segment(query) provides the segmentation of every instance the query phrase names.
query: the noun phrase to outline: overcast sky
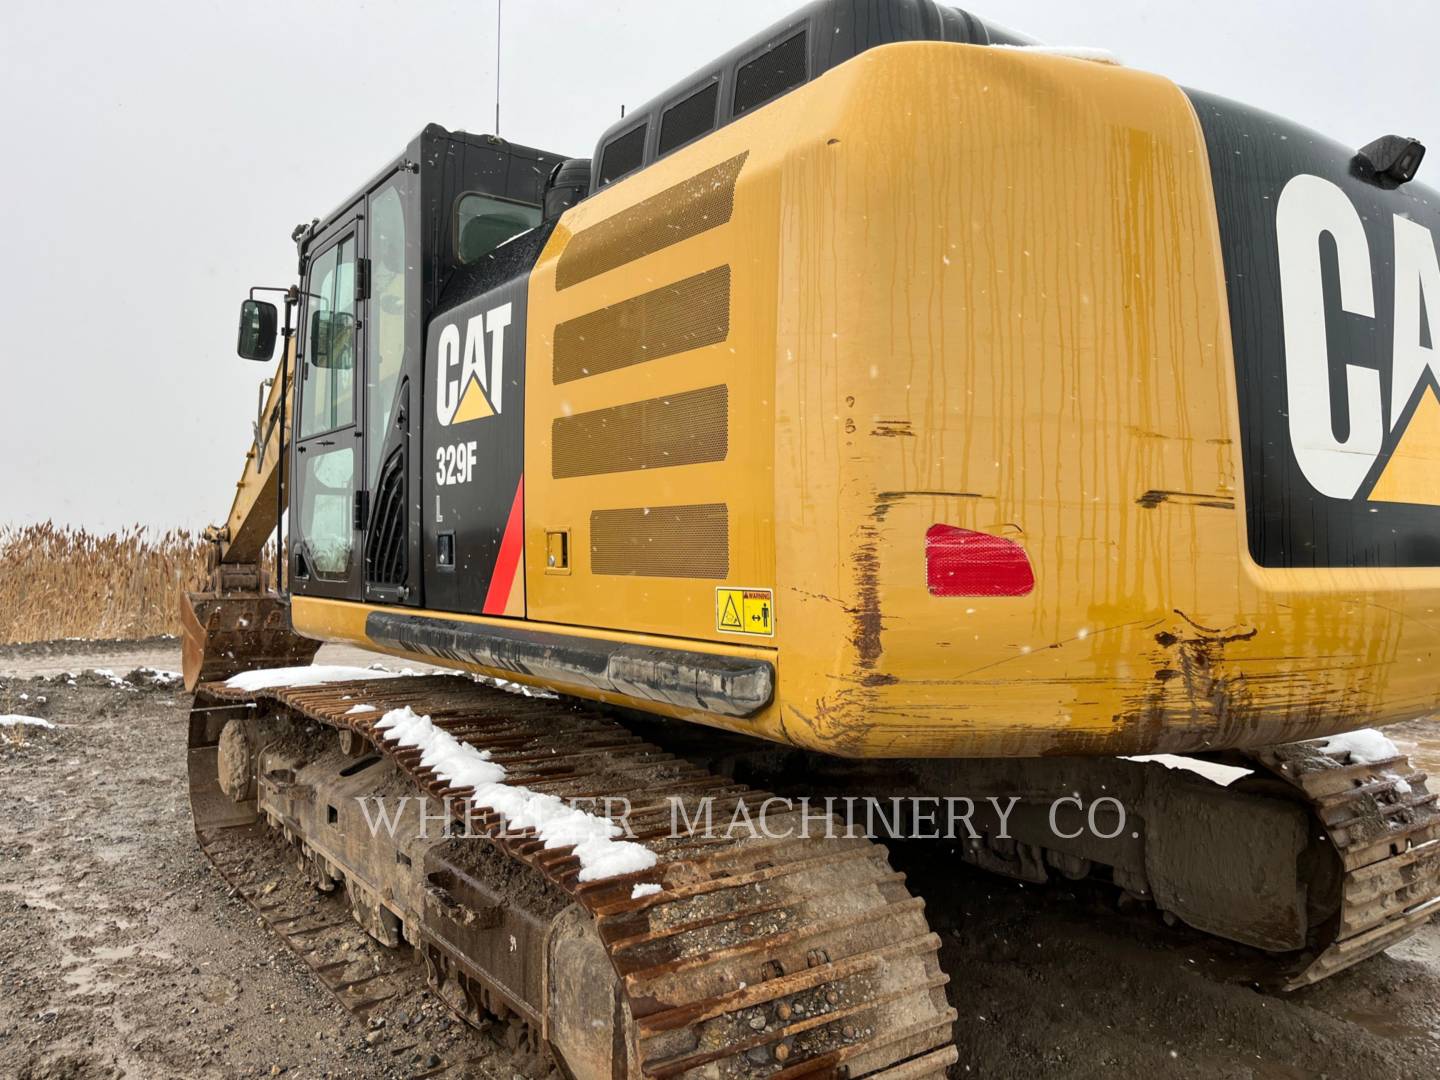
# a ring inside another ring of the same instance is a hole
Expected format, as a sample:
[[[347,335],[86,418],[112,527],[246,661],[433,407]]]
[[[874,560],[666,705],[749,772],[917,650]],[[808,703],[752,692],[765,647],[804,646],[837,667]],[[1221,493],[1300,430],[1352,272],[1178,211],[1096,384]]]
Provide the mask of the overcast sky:
[[[296,266],[291,227],[327,213],[429,122],[479,132],[492,130],[494,113],[495,0],[463,3],[206,2],[7,0],[0,9],[0,303],[4,364],[0,417],[0,525],[48,519],[107,530],[131,523],[194,528],[224,518],[250,433],[261,366],[239,360],[233,352],[238,305],[251,284],[287,284]],[[1415,0],[1241,2],[1180,0],[974,0],[971,9],[1050,44],[1105,46],[1128,63],[1289,116],[1356,146],[1393,131],[1440,147],[1440,87],[1434,75],[1440,4]],[[623,104],[635,106],[798,6],[798,0],[505,0],[501,135],[561,153],[585,157]],[[1440,182],[1440,149],[1421,177]]]

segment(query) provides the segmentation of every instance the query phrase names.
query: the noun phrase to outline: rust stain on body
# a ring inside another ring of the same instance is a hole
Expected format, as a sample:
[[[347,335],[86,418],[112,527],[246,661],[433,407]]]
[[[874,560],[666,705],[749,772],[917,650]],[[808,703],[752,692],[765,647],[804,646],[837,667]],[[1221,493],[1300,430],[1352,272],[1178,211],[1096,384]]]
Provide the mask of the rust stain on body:
[[[899,491],[881,491],[876,494],[877,511],[883,503],[886,512],[894,502],[906,497],[937,497],[978,499],[986,497],[978,493],[959,491],[937,490],[903,490]]]
[[[869,433],[874,436],[889,437],[915,437],[911,422],[907,420],[877,420],[875,426]]]
[[[1223,496],[1152,489],[1146,491],[1135,500],[1137,504],[1149,510],[1167,502],[1181,505],[1196,506],[1229,510],[1235,510],[1234,500]]]

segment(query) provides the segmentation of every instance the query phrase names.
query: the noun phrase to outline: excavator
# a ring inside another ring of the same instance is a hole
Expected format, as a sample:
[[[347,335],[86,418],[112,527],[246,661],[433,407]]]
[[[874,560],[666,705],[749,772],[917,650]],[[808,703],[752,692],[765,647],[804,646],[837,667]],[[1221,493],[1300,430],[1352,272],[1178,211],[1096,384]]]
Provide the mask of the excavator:
[[[201,845],[225,874],[261,845],[280,845],[307,887],[338,894],[371,937],[423,965],[433,990],[470,1023],[503,1021],[511,1038],[567,1077],[942,1076],[956,1061],[952,1002],[924,906],[859,808],[873,795],[947,809],[957,859],[1028,882],[1095,878],[1177,922],[1253,949],[1285,989],[1313,983],[1398,943],[1440,910],[1440,816],[1424,776],[1375,729],[1440,709],[1439,193],[1415,181],[1424,145],[1388,134],[1356,150],[1273,115],[1124,66],[1094,50],[1048,48],[935,0],[816,0],[621,118],[586,160],[430,125],[329,215],[296,229],[297,283],[243,302],[238,353],[277,362],[227,524],[209,530],[211,579],[183,612],[192,808]],[[322,641],[431,666],[418,676],[313,665]]]

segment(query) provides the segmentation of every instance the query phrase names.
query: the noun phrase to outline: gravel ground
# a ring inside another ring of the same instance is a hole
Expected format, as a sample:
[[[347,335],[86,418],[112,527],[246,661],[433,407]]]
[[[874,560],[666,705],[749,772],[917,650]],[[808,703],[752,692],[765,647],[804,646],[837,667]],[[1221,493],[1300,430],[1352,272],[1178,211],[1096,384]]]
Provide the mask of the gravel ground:
[[[0,726],[0,1077],[34,1080],[223,1077],[411,1077],[429,1072],[428,1065],[455,1062],[443,1075],[511,1078],[516,1072],[499,1045],[453,1021],[442,1005],[423,993],[394,1004],[378,1029],[349,1015],[288,948],[261,925],[245,900],[234,896],[202,854],[192,832],[185,780],[186,695],[136,674],[127,688],[100,674],[18,680],[0,676],[0,713],[48,718],[56,728]],[[114,657],[88,656],[83,667],[109,665]]]
[[[450,1022],[436,1001],[407,1001],[379,1032],[347,1014],[211,869],[192,837],[184,776],[186,696],[140,675],[124,687],[92,669],[177,668],[177,644],[160,638],[153,642],[0,647],[0,711],[48,718],[56,728],[0,728],[0,1076],[31,1080],[88,1080],[105,1077],[403,1077],[423,1074],[433,1055],[460,1064],[443,1075],[512,1078],[516,1066],[493,1041]],[[1255,986],[1256,954],[1166,926],[1147,911],[1117,911],[1113,893],[1096,885],[1026,888],[975,872],[926,848],[900,846],[894,855],[928,903],[958,1012],[959,1077],[1132,1077],[1388,1080],[1440,1076],[1440,926],[1433,922],[1407,943],[1319,985],[1290,995],[1263,993]],[[1428,722],[1388,732],[1433,773],[1440,774],[1440,739]],[[372,662],[372,654],[326,647],[322,663]]]

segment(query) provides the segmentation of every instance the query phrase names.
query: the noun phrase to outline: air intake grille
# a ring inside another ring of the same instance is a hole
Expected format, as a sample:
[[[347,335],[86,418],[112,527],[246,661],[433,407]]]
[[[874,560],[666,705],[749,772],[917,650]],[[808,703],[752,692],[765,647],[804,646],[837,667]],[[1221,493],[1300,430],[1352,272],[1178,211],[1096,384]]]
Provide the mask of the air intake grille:
[[[601,161],[600,186],[607,184],[637,169],[642,162],[646,133],[648,125],[644,124],[612,140],[604,149]]]
[[[728,387],[720,385],[555,419],[552,426],[552,470],[555,478],[569,478],[725,460],[728,450]]]
[[[749,153],[742,153],[577,233],[562,252],[557,269],[556,288],[561,290],[728,222],[732,214],[736,180]]]
[[[590,522],[592,574],[609,575],[720,579],[728,577],[728,509],[725,503],[592,511]]]
[[[709,131],[715,126],[719,84],[713,82],[665,111],[661,123],[658,150],[659,154],[663,155]]]
[[[729,335],[730,268],[725,265],[556,325],[553,358],[553,382],[560,384],[724,341]]]
[[[733,114],[737,116],[764,103],[805,82],[807,71],[806,33],[802,31],[739,69],[736,80]]]
[[[375,486],[374,503],[365,552],[367,582],[374,585],[397,586],[405,584],[407,573],[407,547],[403,448],[398,448],[385,460]]]

